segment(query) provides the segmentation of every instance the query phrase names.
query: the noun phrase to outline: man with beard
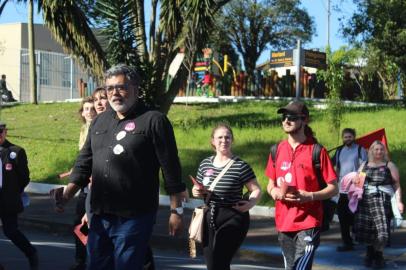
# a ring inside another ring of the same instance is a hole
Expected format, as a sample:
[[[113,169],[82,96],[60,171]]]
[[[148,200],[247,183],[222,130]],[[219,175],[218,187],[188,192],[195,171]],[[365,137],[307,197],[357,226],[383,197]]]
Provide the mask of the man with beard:
[[[165,189],[170,196],[171,212],[169,222],[169,234],[174,235],[180,232],[182,228],[182,201],[185,197],[185,185],[181,179],[181,169],[174,135],[172,127],[166,116],[160,112],[147,109],[138,99],[139,93],[140,78],[134,69],[124,65],[117,65],[105,72],[105,88],[111,109],[98,115],[91,123],[86,141],[77,159],[70,177],[70,182],[64,191],[62,196],[55,196],[57,211],[62,211],[65,203],[82,187],[86,186],[92,175],[91,196],[90,201],[92,216],[90,224],[87,247],[88,251],[88,269],[93,270],[130,270],[142,270],[158,207],[159,183],[159,169],[163,171]]]
[[[276,154],[274,158],[270,155],[265,173],[269,178],[267,190],[271,197],[276,201],[275,212],[275,219],[279,242],[283,253],[285,264],[285,269],[311,269],[315,252],[320,242],[320,228],[322,224],[323,210],[321,201],[332,197],[337,194],[338,190],[335,171],[325,148],[321,146],[320,157],[320,174],[326,184],[326,188],[320,188],[312,157],[314,147],[317,143],[312,130],[308,125],[309,121],[309,111],[305,104],[299,101],[293,101],[284,107],[279,109],[277,113],[282,114],[282,127],[288,138],[277,145]]]
[[[355,129],[349,128],[345,128],[342,132],[343,145],[338,148],[337,149],[332,159],[333,163],[336,167],[336,172],[339,178],[339,181],[347,174],[351,172],[357,171],[362,162],[367,161],[367,152],[363,147],[355,143],[356,132]],[[341,252],[353,250],[353,241],[350,233],[350,229],[354,222],[354,214],[350,210],[348,206],[349,200],[348,195],[345,191],[341,190],[340,191],[337,207],[337,212],[340,224],[343,245],[337,247],[337,251]]]

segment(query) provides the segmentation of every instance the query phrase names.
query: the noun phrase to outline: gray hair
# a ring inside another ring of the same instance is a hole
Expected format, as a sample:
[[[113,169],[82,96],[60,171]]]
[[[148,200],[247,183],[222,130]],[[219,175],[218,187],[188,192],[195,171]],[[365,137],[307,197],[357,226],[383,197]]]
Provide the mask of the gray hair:
[[[104,74],[104,78],[107,79],[113,77],[113,76],[124,75],[127,81],[131,83],[133,85],[138,87],[140,84],[140,77],[137,72],[136,69],[125,64],[120,64],[113,66],[107,70]]]

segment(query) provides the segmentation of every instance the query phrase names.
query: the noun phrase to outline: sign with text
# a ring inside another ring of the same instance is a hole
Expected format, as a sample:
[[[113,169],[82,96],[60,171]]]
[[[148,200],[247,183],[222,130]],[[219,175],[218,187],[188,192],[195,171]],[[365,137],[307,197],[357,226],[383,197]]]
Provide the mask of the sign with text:
[[[271,52],[270,65],[271,68],[282,67],[287,67],[294,66],[293,61],[293,50],[282,50],[284,51],[279,51]]]
[[[313,67],[319,69],[326,69],[327,66],[326,61],[326,53],[322,52],[308,50],[304,50],[304,63],[302,62],[304,66],[309,67]]]

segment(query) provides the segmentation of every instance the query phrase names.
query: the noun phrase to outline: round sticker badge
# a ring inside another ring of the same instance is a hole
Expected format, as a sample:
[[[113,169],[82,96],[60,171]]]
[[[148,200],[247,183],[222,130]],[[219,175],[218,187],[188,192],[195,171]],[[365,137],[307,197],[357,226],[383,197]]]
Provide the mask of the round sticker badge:
[[[127,131],[121,131],[117,134],[116,139],[118,141],[119,141],[125,137],[127,133],[125,132]]]
[[[207,186],[208,185],[210,181],[210,177],[206,177],[208,176],[204,177],[202,183],[203,181],[203,185]]]
[[[16,152],[11,152],[9,156],[10,156],[10,159],[15,159],[17,155]]]
[[[122,145],[118,144],[113,148],[113,150],[114,154],[119,155],[123,152],[124,152],[124,147]]]
[[[128,122],[125,126],[124,130],[125,129],[127,131],[133,131],[135,128],[135,123],[133,122]]]

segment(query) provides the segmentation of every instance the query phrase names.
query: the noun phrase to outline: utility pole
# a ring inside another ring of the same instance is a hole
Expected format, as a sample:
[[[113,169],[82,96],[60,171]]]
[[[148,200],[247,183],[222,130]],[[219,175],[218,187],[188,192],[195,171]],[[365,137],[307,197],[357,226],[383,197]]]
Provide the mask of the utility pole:
[[[330,47],[330,25],[331,9],[331,0],[326,0],[328,1],[327,6],[327,46]]]
[[[301,67],[303,63],[301,61],[302,50],[301,45],[301,41],[299,38],[297,41],[296,57],[293,59],[297,60],[295,62],[296,70],[296,74],[295,78],[296,82],[296,99],[299,99],[300,97],[301,89],[300,85],[301,71]]]

